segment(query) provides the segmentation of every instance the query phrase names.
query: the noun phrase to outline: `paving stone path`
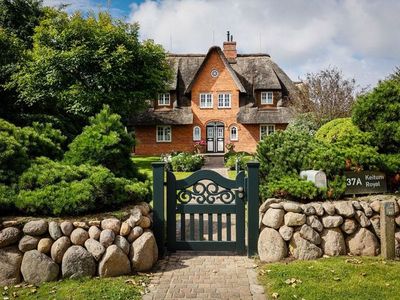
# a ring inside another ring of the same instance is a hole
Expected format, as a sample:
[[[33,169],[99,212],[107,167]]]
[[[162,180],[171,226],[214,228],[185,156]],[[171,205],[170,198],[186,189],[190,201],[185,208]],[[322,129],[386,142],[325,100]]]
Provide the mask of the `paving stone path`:
[[[209,252],[179,251],[175,253],[171,253],[157,263],[149,287],[149,293],[143,296],[143,300],[181,299],[248,299],[265,300],[264,290],[257,282],[257,277],[254,260],[247,258],[247,256],[238,256],[231,252]],[[211,169],[216,171],[227,178],[227,172],[223,165],[223,157],[208,157],[204,169]]]

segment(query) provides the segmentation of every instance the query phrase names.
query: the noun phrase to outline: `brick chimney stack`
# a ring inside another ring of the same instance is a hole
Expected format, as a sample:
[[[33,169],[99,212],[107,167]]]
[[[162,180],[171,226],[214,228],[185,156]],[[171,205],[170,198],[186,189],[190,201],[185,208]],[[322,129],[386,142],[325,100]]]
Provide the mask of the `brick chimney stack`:
[[[227,41],[224,41],[223,46],[223,50],[224,54],[229,62],[232,63],[236,63],[237,53],[236,47],[236,43],[237,42],[233,41],[233,36],[229,34],[231,33],[228,30],[227,33]]]

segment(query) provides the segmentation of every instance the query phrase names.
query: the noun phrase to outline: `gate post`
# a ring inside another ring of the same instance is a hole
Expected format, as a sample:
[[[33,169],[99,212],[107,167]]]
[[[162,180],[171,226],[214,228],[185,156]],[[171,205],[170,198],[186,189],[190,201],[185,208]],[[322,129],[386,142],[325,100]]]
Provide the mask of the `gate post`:
[[[158,249],[159,257],[163,257],[164,253],[165,241],[165,213],[164,190],[164,176],[165,162],[152,162],[153,174],[153,229],[154,233],[157,244]]]
[[[257,248],[259,232],[259,216],[258,212],[259,206],[259,162],[255,161],[250,161],[252,162],[247,163],[248,171],[247,189],[248,211],[248,248],[247,250],[248,258],[257,254]]]

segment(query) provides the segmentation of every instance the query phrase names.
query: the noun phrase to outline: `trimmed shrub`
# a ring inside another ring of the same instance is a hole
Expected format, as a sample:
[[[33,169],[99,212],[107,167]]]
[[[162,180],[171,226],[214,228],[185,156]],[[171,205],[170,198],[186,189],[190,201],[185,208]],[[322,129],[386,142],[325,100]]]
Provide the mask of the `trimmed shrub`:
[[[15,206],[16,192],[14,188],[6,185],[0,184],[0,215],[3,215],[12,211],[15,211]]]
[[[90,119],[90,125],[85,127],[82,133],[75,138],[69,146],[69,150],[64,154],[64,162],[74,165],[87,164],[95,166],[100,164],[112,171],[116,176],[120,177],[131,178],[138,177],[137,169],[131,159],[131,154],[134,143],[134,138],[127,132],[120,119],[120,115],[112,114],[108,106],[104,106],[100,113]]]
[[[145,183],[130,179],[116,177],[111,171],[104,167],[83,165],[76,166],[63,164],[59,162],[55,162],[45,158],[40,158],[26,171],[20,176],[20,191],[17,197],[16,205],[21,211],[31,214],[38,214],[59,216],[60,215],[76,215],[96,211],[107,208],[116,208],[126,203],[134,203],[138,201],[149,201],[151,193],[149,181]]]
[[[172,171],[191,172],[201,169],[201,168],[204,164],[204,157],[201,155],[197,154],[193,154],[186,152],[182,152],[177,154],[170,157],[170,161],[169,162],[171,166],[172,170]]]
[[[312,182],[302,179],[297,176],[285,176],[278,180],[274,180],[268,183],[261,191],[264,198],[271,197],[278,197],[299,199],[306,200],[313,200],[319,195],[320,191]]]

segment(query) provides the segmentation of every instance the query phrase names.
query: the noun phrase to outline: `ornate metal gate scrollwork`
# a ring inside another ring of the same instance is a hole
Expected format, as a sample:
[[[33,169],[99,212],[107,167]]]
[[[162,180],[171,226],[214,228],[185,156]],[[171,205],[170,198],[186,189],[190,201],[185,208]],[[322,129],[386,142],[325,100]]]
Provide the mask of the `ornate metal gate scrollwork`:
[[[197,202],[198,204],[202,204],[206,203],[211,204],[221,202],[227,204],[232,203],[235,199],[234,191],[223,188],[214,182],[206,183],[200,182],[196,182],[192,187],[192,189],[186,189],[177,191],[177,201],[183,204],[187,204],[191,202]]]

